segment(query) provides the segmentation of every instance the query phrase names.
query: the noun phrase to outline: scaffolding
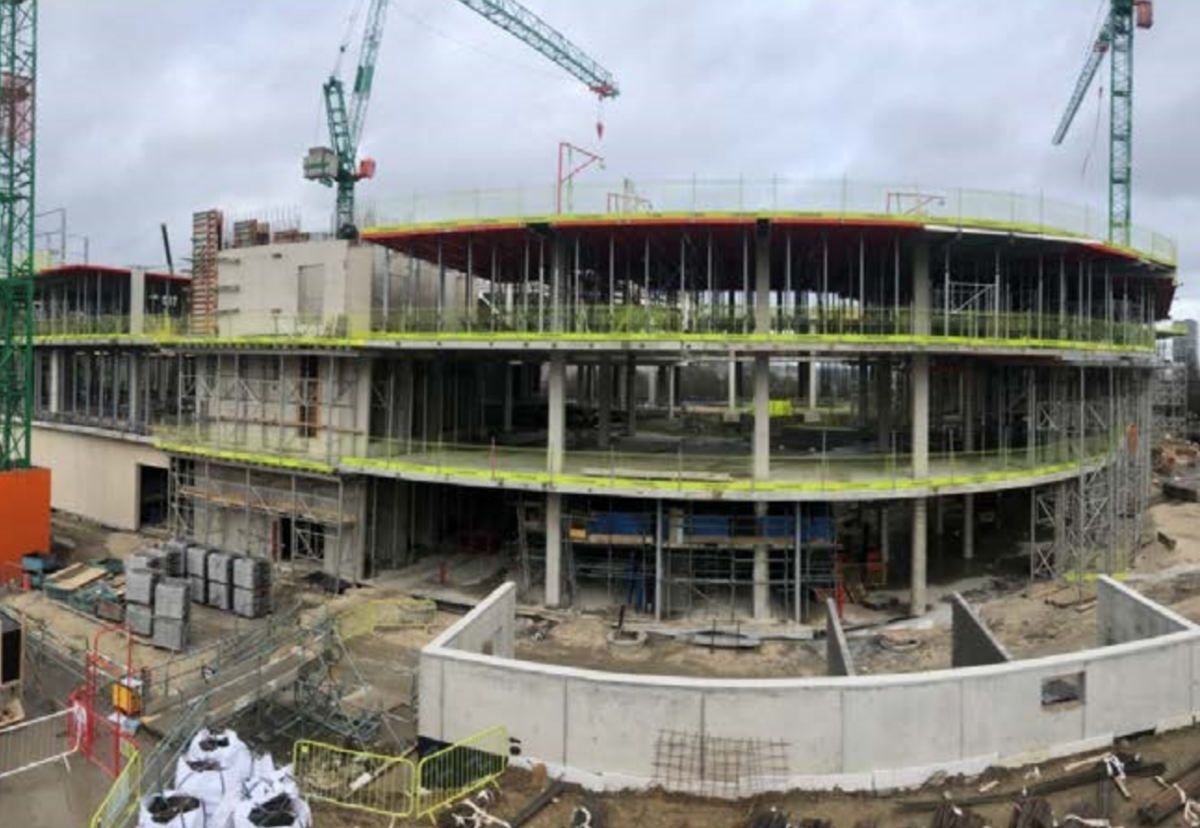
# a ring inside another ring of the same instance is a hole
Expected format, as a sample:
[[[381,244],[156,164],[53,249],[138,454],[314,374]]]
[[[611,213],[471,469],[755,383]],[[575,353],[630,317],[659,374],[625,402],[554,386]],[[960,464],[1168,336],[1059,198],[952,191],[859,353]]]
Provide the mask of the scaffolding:
[[[358,548],[362,485],[341,476],[270,470],[195,457],[172,456],[168,480],[172,534],[233,552],[267,558],[288,568],[295,578],[319,568],[351,581],[358,579],[362,551]]]
[[[174,442],[256,454],[311,457],[333,465],[342,454],[351,454],[366,430],[358,427],[358,362],[344,357],[286,354],[216,353],[194,353],[179,357],[179,419],[170,436]]]
[[[849,571],[865,571],[862,565],[845,563],[831,507],[790,505],[791,514],[762,515],[675,507],[616,506],[616,510],[586,507],[582,502],[562,516],[564,594],[575,604],[597,599],[597,593],[606,605],[625,605],[661,620],[673,618],[736,619],[743,604],[750,604],[755,587],[765,587],[778,614],[800,623],[808,619],[812,607],[824,605],[825,598],[838,596]],[[544,576],[544,509],[541,500],[521,498],[515,502],[517,526],[517,570],[521,589],[528,589]],[[765,569],[756,573],[756,556],[765,555]]]
[[[1174,362],[1167,362],[1160,365],[1154,372],[1153,391],[1153,402],[1156,429],[1154,435],[1156,441],[1185,438],[1187,433],[1188,411],[1188,371],[1186,363]]]
[[[1054,431],[1066,437],[1067,459],[1079,463],[1076,476],[1034,490],[1030,501],[1030,576],[1035,579],[1084,579],[1093,574],[1122,572],[1128,567],[1140,542],[1143,527],[1142,516],[1148,504],[1150,485],[1150,442],[1141,436],[1151,432],[1151,412],[1143,372],[1116,371],[1111,368],[1089,371],[1079,367],[1077,383],[1060,382],[1040,391],[1043,395],[1035,405],[1037,431]]]

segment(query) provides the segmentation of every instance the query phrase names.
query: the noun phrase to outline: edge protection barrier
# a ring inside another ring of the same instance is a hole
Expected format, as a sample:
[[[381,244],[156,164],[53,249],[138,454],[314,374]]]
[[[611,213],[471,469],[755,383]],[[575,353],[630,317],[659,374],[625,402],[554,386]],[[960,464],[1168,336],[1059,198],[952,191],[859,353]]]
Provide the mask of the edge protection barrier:
[[[294,775],[303,795],[310,799],[386,817],[397,818],[412,816],[415,811],[418,767],[411,759],[346,749],[310,740],[303,740],[294,743],[292,759]]]
[[[124,768],[114,780],[108,792],[94,813],[89,823],[89,828],[118,828],[127,824],[139,805],[142,793],[143,766],[141,753],[135,746],[126,741],[122,741],[121,746]]]
[[[479,732],[421,759],[417,768],[415,797],[417,817],[433,816],[440,810],[448,807],[463,797],[490,784],[506,771],[509,761],[509,748],[506,727],[496,726]]]

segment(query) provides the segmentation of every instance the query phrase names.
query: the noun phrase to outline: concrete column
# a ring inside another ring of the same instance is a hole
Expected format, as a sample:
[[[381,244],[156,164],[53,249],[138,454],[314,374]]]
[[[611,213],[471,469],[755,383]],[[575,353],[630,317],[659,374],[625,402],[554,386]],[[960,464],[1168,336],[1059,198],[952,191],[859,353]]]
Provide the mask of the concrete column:
[[[727,376],[727,418],[732,419],[736,416],[737,406],[737,371],[738,367],[735,355],[731,355],[728,363]]]
[[[753,577],[753,616],[756,621],[770,619],[769,554],[769,548],[765,545],[754,546]],[[757,518],[764,518],[767,513],[767,502],[756,502],[755,507],[755,514]]]
[[[545,574],[545,605],[552,608],[562,606],[562,496],[557,493],[548,493],[546,497],[545,524],[546,569]]]
[[[969,560],[974,559],[975,499],[975,494],[964,494],[963,519],[963,558]]]
[[[883,505],[880,510],[880,549],[882,562],[885,568],[890,564],[890,510],[887,505]]]
[[[761,220],[756,228],[754,306],[755,331],[760,334],[770,333],[771,323],[770,290],[770,228],[767,222]]]
[[[868,414],[869,393],[868,384],[868,366],[866,358],[860,358],[858,362],[857,379],[858,389],[858,419],[860,427],[864,428],[868,427],[870,422]]]
[[[888,452],[891,447],[891,415],[892,411],[891,386],[891,364],[887,359],[878,361],[875,370],[875,380],[877,449],[882,452]]]
[[[139,369],[139,361],[136,354],[131,353],[126,356],[126,365],[128,373],[128,422],[135,427],[138,422],[142,407],[141,388]]]
[[[565,446],[565,358],[562,353],[556,352],[551,355],[548,378],[547,460],[547,472],[551,475],[560,475],[563,468],[563,457]]]
[[[967,365],[963,376],[966,386],[964,390],[964,450],[970,455],[975,449],[977,378],[974,365]],[[963,504],[963,557],[967,560],[974,559],[975,503],[975,494],[965,494]],[[968,456],[968,463],[973,460]]]
[[[432,393],[426,403],[428,415],[426,431],[430,440],[441,441],[444,429],[445,375],[444,366],[441,361],[433,361],[430,365],[432,375],[431,379]]]
[[[598,446],[602,449],[608,449],[611,444],[611,422],[612,400],[614,392],[613,367],[610,361],[606,357],[600,364],[598,431]]]
[[[924,497],[913,500],[913,509],[911,533],[910,614],[913,618],[923,616],[926,610],[927,596],[927,501]]]
[[[625,378],[626,388],[625,393],[626,403],[627,436],[632,437],[636,435],[637,422],[636,418],[637,408],[637,374],[635,356],[631,354],[627,358],[627,364],[625,370]]]
[[[146,280],[146,272],[144,268],[131,268],[130,279],[130,333],[134,335],[140,335],[145,332]]]
[[[920,352],[912,357],[912,370],[910,387],[911,405],[912,474],[915,480],[928,477],[929,467],[929,356]]]
[[[808,364],[808,389],[807,406],[810,411],[815,411],[817,406],[819,387],[819,363],[814,361]]]
[[[64,350],[56,348],[52,348],[42,351],[49,357],[49,412],[55,414],[61,413],[62,395],[62,370],[64,355]]]
[[[506,363],[503,370],[503,421],[502,428],[504,434],[511,434],[513,430],[514,392],[514,365]]]
[[[407,451],[413,435],[415,390],[414,371],[414,365],[411,359],[405,359],[401,362],[399,379],[400,401],[398,436],[401,450]]]
[[[765,355],[757,355],[754,362],[754,403],[753,476],[755,481],[767,481],[770,476],[770,426],[769,397],[769,357]]]
[[[914,250],[913,291],[913,335],[918,336],[927,336],[931,334],[932,328],[931,299],[931,288],[929,264],[929,248],[927,243],[918,243]]]
[[[658,409],[660,402],[659,397],[660,389],[665,386],[662,376],[664,369],[662,366],[656,366],[651,369],[648,375],[648,404],[650,408]]]
[[[677,415],[677,398],[679,374],[680,369],[676,366],[669,366],[667,369],[667,376],[668,418],[674,420]]]

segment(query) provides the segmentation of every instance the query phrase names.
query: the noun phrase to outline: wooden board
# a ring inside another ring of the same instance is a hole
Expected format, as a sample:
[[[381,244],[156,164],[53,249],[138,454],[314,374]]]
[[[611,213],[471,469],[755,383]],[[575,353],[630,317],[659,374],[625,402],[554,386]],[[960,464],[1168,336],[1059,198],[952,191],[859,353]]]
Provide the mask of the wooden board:
[[[67,591],[74,591],[100,580],[109,576],[108,570],[84,564],[75,564],[48,578],[47,582],[56,589]]]

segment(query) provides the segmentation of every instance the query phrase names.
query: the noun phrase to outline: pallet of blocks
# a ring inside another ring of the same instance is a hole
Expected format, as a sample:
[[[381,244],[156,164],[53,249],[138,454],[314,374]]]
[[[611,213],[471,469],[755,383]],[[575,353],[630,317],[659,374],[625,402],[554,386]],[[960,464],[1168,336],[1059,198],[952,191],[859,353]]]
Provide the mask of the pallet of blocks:
[[[190,583],[190,597],[193,603],[205,604],[208,598],[207,589],[207,565],[209,557],[214,551],[202,545],[191,545],[187,547],[185,556],[187,576]]]
[[[272,611],[271,587],[272,567],[270,561],[260,558],[241,557],[233,561],[233,610],[237,615],[248,618],[263,617]]]
[[[227,612],[232,609],[232,592],[233,588],[232,573],[232,567],[235,556],[220,552],[216,552],[208,556],[207,565],[207,605]]]
[[[153,630],[153,643],[157,646],[177,652],[187,649],[190,620],[190,581],[185,578],[168,578],[161,581],[156,585],[155,594]]]

